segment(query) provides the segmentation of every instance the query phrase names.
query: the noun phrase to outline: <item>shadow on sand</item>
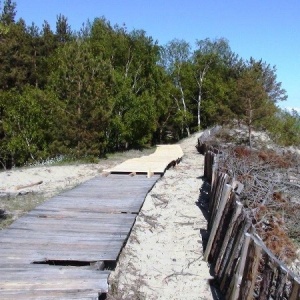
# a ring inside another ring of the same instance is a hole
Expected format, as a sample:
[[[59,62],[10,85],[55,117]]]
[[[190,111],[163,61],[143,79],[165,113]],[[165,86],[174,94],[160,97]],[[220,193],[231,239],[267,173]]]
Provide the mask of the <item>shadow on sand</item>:
[[[196,179],[202,179],[203,183],[200,189],[200,192],[198,200],[196,204],[201,211],[203,215],[207,222],[208,222],[209,218],[209,203],[210,191],[211,187],[204,177],[199,177]],[[213,299],[216,300],[221,300],[225,299],[225,298],[220,291],[218,287],[218,284],[215,279],[213,279],[209,281],[211,291]],[[202,239],[203,252],[204,254],[206,248],[209,237],[209,231],[206,229],[202,228],[201,227],[200,232]],[[214,277],[215,275],[213,269],[213,265],[210,265],[210,275]]]

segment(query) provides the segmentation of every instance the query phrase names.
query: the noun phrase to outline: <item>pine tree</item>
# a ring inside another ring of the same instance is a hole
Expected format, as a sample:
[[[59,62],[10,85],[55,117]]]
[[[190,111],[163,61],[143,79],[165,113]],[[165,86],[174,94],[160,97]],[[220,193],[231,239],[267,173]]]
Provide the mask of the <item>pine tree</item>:
[[[0,16],[0,22],[7,26],[15,23],[16,9],[16,3],[11,1],[12,0],[5,0],[3,4],[3,7],[2,12]]]

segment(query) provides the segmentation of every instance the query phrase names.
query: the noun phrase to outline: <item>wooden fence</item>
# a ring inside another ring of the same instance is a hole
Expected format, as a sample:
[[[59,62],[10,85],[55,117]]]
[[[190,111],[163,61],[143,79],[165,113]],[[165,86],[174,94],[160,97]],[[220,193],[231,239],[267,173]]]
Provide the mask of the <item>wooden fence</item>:
[[[273,255],[256,233],[251,220],[239,199],[238,195],[243,187],[241,183],[235,181],[226,174],[217,171],[217,160],[218,156],[215,150],[207,146],[201,145],[200,149],[205,149],[205,160],[204,173],[211,186],[209,205],[209,216],[208,229],[210,233],[204,256],[205,260],[211,264],[216,279],[219,284],[220,289],[227,299],[286,299],[295,300],[300,299],[300,279]]]

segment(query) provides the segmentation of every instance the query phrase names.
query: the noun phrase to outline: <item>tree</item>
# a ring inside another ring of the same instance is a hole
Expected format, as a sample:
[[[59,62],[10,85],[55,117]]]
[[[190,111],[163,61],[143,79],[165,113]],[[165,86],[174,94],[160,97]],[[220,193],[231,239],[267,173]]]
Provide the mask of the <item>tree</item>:
[[[22,93],[16,90],[5,91],[0,93],[0,98],[2,105],[2,120],[1,124],[3,130],[0,151],[0,161],[3,167],[21,166],[30,159],[35,160],[44,159],[51,155],[50,146],[54,139],[54,136],[57,131],[57,122],[60,118],[58,111],[58,106],[55,96],[50,92],[45,92],[29,86],[25,86]]]
[[[242,121],[244,121],[247,126],[248,130],[249,146],[252,147],[252,141],[251,137],[252,133],[252,129],[255,121],[267,116],[269,112],[266,110],[268,105],[266,94],[261,84],[257,80],[256,73],[252,69],[245,71],[243,75],[238,79],[237,84],[237,92],[239,101],[240,101],[238,110],[240,110],[241,114]]]
[[[5,90],[9,90],[11,88],[16,88],[21,89],[23,85],[28,84],[28,74],[30,69],[32,65],[31,59],[30,38],[28,34],[25,22],[21,18],[17,23],[7,26],[7,33],[1,36],[0,51],[0,62],[1,66],[0,73],[0,88]]]
[[[8,26],[15,23],[16,9],[16,3],[11,1],[12,0],[5,0],[3,6],[2,12],[0,16],[0,22],[3,24]]]
[[[300,144],[300,113],[295,110],[290,111],[278,109],[276,113],[270,117],[269,121],[266,127],[270,135],[276,143],[285,146],[290,146],[294,145],[299,146]]]
[[[54,68],[50,77],[50,85],[51,89],[57,96],[60,101],[60,106],[64,113],[64,117],[60,120],[62,124],[59,139],[56,144],[57,151],[63,153],[71,154],[76,157],[85,156],[99,156],[104,152],[106,145],[105,134],[111,113],[111,104],[110,91],[111,77],[110,64],[102,60],[101,57],[93,57],[89,43],[78,40],[71,42],[65,44],[59,48],[56,55],[53,59]]]
[[[159,80],[162,75],[162,68],[157,63],[159,56],[159,48],[152,38],[147,36],[144,30],[135,30],[129,33],[127,32],[125,27],[116,26],[112,27],[105,19],[96,19],[92,25],[90,42],[93,50],[93,55],[99,56],[111,65],[111,74],[113,82],[112,94],[113,106],[107,133],[108,146],[109,150],[113,150],[126,149],[130,147],[142,147],[147,144],[151,143],[153,133],[157,130],[158,126],[157,118],[165,109],[164,103],[166,96],[157,98],[162,92],[162,85]]]
[[[231,56],[231,50],[229,46],[228,41],[222,38],[211,41],[213,40],[208,39],[198,41],[196,42],[197,48],[194,52],[193,57],[194,73],[196,74],[194,75],[196,82],[198,88],[196,100],[197,106],[197,122],[198,132],[201,128],[201,106],[203,95],[204,81],[210,68],[211,68],[214,63],[216,69],[216,64],[224,63],[227,58]]]
[[[244,63],[244,66],[236,82],[236,94],[231,104],[231,109],[235,114],[237,119],[238,119],[245,123],[248,129],[249,146],[252,147],[251,134],[254,124],[262,123],[277,111],[276,105],[278,101],[283,101],[287,99],[286,91],[281,88],[281,83],[276,81],[276,68],[260,61],[256,61],[251,57],[249,61]]]
[[[44,21],[39,37],[38,42],[38,55],[37,66],[38,82],[38,86],[42,89],[47,88],[48,80],[53,68],[56,65],[53,62],[53,56],[55,56],[55,53],[60,44],[57,40],[56,36],[52,30],[48,22]]]
[[[186,101],[185,90],[182,81],[183,74],[182,73],[185,65],[189,64],[191,54],[190,49],[190,45],[183,40],[174,39],[170,42],[163,48],[162,57],[162,63],[170,75],[173,81],[174,85],[176,89],[172,95],[172,96],[176,103],[178,108],[178,112],[180,113],[180,117],[182,125],[182,135],[183,133],[183,129],[184,127],[188,136],[190,135],[190,130],[189,126],[190,122],[190,115]]]
[[[236,83],[236,102],[234,102],[234,106],[233,110],[236,114],[237,118],[247,126],[248,130],[248,134],[249,146],[252,147],[252,141],[251,136],[253,127],[256,122],[261,120],[267,117],[275,111],[275,107],[272,102],[268,98],[268,96],[262,84],[259,79],[260,75],[255,69],[250,66],[248,66],[240,76]]]
[[[57,17],[56,26],[56,33],[57,41],[61,43],[65,43],[71,40],[72,39],[72,35],[71,28],[68,23],[68,18],[61,14],[60,13]]]
[[[263,86],[264,89],[267,94],[269,100],[273,102],[275,104],[279,101],[285,101],[288,97],[285,90],[281,87],[282,83],[277,81],[276,68],[276,66],[271,66],[265,62],[261,61],[263,60],[256,61],[252,58],[250,58],[249,65],[256,71],[259,76],[258,80],[260,81]]]

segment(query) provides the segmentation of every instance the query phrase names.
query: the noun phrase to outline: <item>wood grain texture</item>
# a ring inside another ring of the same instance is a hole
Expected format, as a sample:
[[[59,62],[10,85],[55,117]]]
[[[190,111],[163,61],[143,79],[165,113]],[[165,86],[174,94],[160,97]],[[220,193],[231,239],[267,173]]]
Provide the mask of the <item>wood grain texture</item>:
[[[73,189],[52,198],[17,220],[7,229],[0,231],[0,299],[97,299],[100,294],[108,291],[107,280],[110,271],[102,271],[80,266],[75,267],[67,266],[69,264],[84,263],[88,264],[99,261],[116,261],[119,254],[128,236],[146,196],[149,191],[160,177],[158,174],[148,178],[144,175],[129,176],[128,175],[112,175],[106,176],[98,176]],[[52,264],[39,264],[48,261]],[[52,265],[53,261],[61,266]]]

